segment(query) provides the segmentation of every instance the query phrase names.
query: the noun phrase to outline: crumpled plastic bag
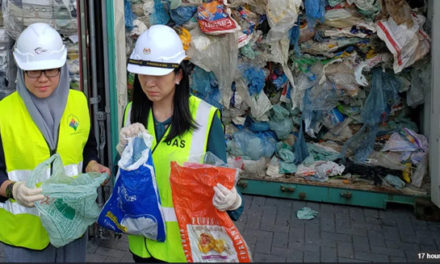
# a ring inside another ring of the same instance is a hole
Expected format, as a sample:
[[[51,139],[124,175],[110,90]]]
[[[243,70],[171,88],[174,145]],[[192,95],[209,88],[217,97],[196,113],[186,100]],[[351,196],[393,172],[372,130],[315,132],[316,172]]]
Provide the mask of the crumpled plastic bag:
[[[318,214],[318,212],[308,207],[303,207],[297,211],[297,218],[300,219],[309,220],[315,218]]]
[[[165,241],[166,235],[164,216],[161,207],[160,197],[158,192],[150,147],[153,139],[146,131],[135,137],[130,138],[127,146],[123,151],[120,159],[118,163],[119,169],[112,194],[104,206],[99,216],[98,223],[104,227],[119,233],[124,233],[136,235],[141,235],[147,238],[161,242]]]
[[[26,184],[30,188],[35,187],[36,184],[46,177],[48,168],[52,163],[52,173],[50,178],[42,181],[42,192],[47,198],[43,201],[36,202],[35,206],[40,214],[41,221],[49,236],[50,242],[54,247],[61,247],[82,236],[86,231],[89,225],[95,222],[98,217],[100,210],[96,202],[97,194],[97,189],[104,180],[108,177],[106,173],[84,173],[74,177],[66,176],[60,154],[54,154],[48,159],[37,166],[32,172]]]
[[[268,0],[266,7],[266,13],[268,22],[270,26],[270,30],[267,36],[268,41],[276,41],[281,39],[286,36],[291,27],[296,23],[299,11],[302,1],[300,0]]]
[[[405,187],[405,182],[398,177],[390,174],[387,174],[384,179],[387,183],[391,185],[397,189],[399,189],[399,190]]]
[[[394,57],[393,69],[395,73],[399,73],[404,69],[423,57],[430,51],[430,38],[423,30],[423,25],[426,19],[423,15],[416,15],[415,17],[411,16],[414,21],[412,26],[407,25],[406,23],[398,24],[390,16],[388,20],[382,20],[377,22],[377,36],[384,41],[387,47]]]
[[[188,57],[190,57],[192,63],[200,67],[206,71],[212,71],[215,75],[217,79],[220,92],[222,99],[219,103],[227,107],[229,107],[233,91],[230,89],[233,82],[237,67],[238,50],[236,34],[226,34],[219,36],[210,36],[203,33],[198,26],[190,30],[191,40],[187,53]]]
[[[233,134],[233,139],[228,143],[228,147],[231,153],[235,156],[241,156],[248,157],[253,160],[257,160],[263,157],[270,158],[275,151],[275,139],[270,137],[268,134],[260,133],[253,133],[247,129],[243,129],[238,131]]]
[[[412,129],[404,128],[398,132],[394,132],[386,143],[381,151],[411,152],[415,151],[419,151],[428,152],[428,140],[424,135],[415,133]]]
[[[278,178],[283,176],[284,175],[280,173],[280,162],[276,156],[273,156],[269,163],[268,164],[266,172],[267,175],[272,178]]]

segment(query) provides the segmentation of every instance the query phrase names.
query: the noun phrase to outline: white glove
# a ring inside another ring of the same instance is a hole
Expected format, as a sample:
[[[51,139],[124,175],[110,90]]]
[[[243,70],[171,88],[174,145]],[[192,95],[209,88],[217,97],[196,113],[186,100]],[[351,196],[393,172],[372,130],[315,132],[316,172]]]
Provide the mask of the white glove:
[[[25,186],[24,182],[16,182],[13,187],[12,191],[13,197],[18,203],[26,207],[35,207],[34,202],[39,201],[44,199],[44,195],[42,193],[42,188],[29,188]]]
[[[212,200],[213,204],[218,210],[223,211],[230,210],[234,210],[240,207],[242,202],[241,196],[238,194],[235,187],[232,188],[232,190],[229,190],[221,184],[218,183],[217,185],[213,187],[215,193]]]
[[[139,123],[133,123],[128,126],[124,127],[120,130],[119,137],[119,142],[116,147],[116,149],[120,155],[128,143],[128,139],[132,137],[134,137],[143,132],[147,132],[143,124]]]

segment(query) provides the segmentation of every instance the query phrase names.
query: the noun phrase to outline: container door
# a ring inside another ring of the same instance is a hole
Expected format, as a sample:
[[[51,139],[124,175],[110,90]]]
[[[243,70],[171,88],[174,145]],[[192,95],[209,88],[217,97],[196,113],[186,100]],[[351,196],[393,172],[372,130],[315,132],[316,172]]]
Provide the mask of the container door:
[[[431,200],[440,208],[440,102],[439,104],[440,96],[440,76],[438,70],[440,66],[440,1],[431,1],[432,7],[432,42],[431,60],[432,62],[431,88],[430,101],[430,117],[426,120],[430,120],[430,138],[429,136],[430,144],[430,162],[429,162],[431,182]]]

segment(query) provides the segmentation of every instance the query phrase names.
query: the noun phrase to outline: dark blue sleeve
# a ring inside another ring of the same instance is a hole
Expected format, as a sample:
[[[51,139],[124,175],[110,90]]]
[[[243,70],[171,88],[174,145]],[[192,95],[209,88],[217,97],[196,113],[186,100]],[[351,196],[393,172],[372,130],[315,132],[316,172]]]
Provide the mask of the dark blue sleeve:
[[[85,146],[83,150],[83,171],[85,171],[85,169],[88,164],[91,160],[95,160],[99,162],[97,150],[97,144],[95,136],[93,127],[91,127],[89,133],[88,139]]]
[[[1,134],[0,136],[0,187],[7,179],[8,181],[8,175],[7,175],[5,159],[4,152],[2,144]],[[1,202],[3,202],[7,200],[5,197],[1,196],[0,199]]]
[[[221,159],[226,163],[227,161],[226,148],[226,144],[223,126],[221,121],[219,117],[215,114],[209,135],[208,142],[207,151],[211,152]],[[241,215],[243,211],[244,205],[244,201],[242,198],[242,204],[239,208],[235,210],[227,211],[228,215],[233,221],[237,221]],[[237,191],[241,197],[241,195],[238,190]]]
[[[234,210],[228,211],[227,212],[229,216],[233,221],[237,221],[240,217],[243,212],[244,206],[244,200],[241,194],[237,188],[237,193],[241,196],[242,200],[242,203],[240,207]]]
[[[226,144],[223,126],[221,122],[221,121],[217,115],[215,115],[212,124],[208,138],[207,151],[211,152],[226,163],[227,162],[226,151]]]

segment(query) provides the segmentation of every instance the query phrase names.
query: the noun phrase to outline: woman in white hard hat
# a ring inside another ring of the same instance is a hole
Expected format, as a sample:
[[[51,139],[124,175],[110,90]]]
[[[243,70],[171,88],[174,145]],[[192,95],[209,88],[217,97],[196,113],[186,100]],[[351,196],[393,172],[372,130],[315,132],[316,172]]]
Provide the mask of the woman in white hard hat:
[[[85,262],[86,250],[86,235],[61,248],[55,248],[50,244],[48,235],[42,224],[34,204],[44,198],[41,188],[28,188],[25,183],[31,172],[37,165],[49,158],[52,154],[60,153],[67,175],[74,176],[82,172],[84,167],[86,172],[107,172],[110,176],[110,170],[97,162],[96,141],[90,132],[90,121],[87,100],[82,92],[69,89],[70,83],[68,69],[66,63],[67,50],[62,41],[61,37],[56,30],[44,23],[36,23],[28,26],[18,37],[13,54],[18,67],[16,88],[17,90],[0,101],[0,162],[0,237],[6,262]],[[47,172],[48,178],[50,174],[49,168]]]
[[[124,126],[121,130],[117,148],[120,153],[127,144],[127,138],[147,129],[154,139],[151,147],[153,162],[155,167],[157,184],[166,222],[166,242],[158,242],[141,236],[129,235],[129,248],[136,262],[186,262],[173,205],[169,180],[171,160],[182,162],[186,161],[191,157],[199,157],[209,151],[226,162],[226,147],[223,128],[219,115],[219,110],[200,99],[190,95],[188,68],[188,63],[182,43],[176,32],[170,27],[163,25],[154,25],[140,35],[128,62],[127,70],[136,75],[133,87],[133,101],[126,106],[124,118]],[[221,185],[217,185],[212,202],[217,209],[228,212],[232,219],[238,219],[242,211],[242,200],[235,187],[230,191]]]

